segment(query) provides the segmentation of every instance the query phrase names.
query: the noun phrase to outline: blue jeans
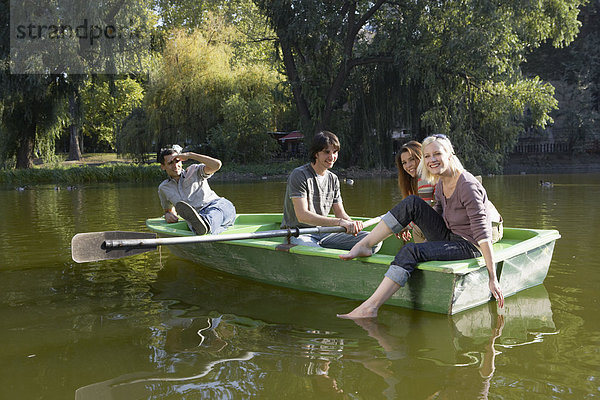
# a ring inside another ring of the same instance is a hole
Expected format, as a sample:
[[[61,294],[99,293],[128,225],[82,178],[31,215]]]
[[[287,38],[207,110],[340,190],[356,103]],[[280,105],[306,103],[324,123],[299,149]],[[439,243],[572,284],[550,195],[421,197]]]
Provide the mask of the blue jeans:
[[[427,241],[423,243],[407,243],[398,252],[385,275],[401,286],[405,284],[418,263],[428,261],[449,261],[467,259],[481,256],[479,249],[467,240],[448,229],[442,216],[418,196],[412,195],[407,197],[381,218],[394,233],[399,232],[412,221],[421,229]]]
[[[210,226],[210,234],[217,234],[222,232],[233,224],[236,216],[236,210],[233,204],[228,200],[224,198],[221,198],[214,200],[198,211],[198,214],[205,218]]]

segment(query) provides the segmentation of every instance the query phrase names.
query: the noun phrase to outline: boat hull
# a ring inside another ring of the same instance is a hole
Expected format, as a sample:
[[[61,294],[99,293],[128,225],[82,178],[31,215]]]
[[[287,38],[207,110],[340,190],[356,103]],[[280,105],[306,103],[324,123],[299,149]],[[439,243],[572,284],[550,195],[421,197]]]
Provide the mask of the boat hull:
[[[370,296],[378,285],[402,242],[392,236],[386,240],[380,252],[373,256],[344,262],[338,257],[345,251],[301,246],[285,246],[285,238],[255,239],[169,246],[170,250],[178,256],[226,273],[269,284],[359,300],[363,300]],[[489,301],[488,275],[482,258],[452,262],[430,262],[419,264],[406,285],[394,294],[386,304],[446,314],[454,314]],[[519,291],[542,283],[548,271],[555,242],[560,236],[557,231],[517,229],[506,228],[504,240],[495,245],[496,268],[506,297]],[[277,214],[247,214],[238,216],[235,224],[227,233],[277,229],[281,216]],[[179,236],[190,235],[184,223],[166,225],[159,219],[147,220],[148,227],[162,236]]]

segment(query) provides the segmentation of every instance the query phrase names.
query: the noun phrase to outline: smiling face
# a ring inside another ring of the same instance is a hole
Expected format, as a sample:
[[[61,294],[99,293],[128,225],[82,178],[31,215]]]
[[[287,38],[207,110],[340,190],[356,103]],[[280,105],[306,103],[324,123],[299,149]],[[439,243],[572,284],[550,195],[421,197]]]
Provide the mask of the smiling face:
[[[407,150],[402,152],[400,156],[401,163],[402,167],[410,176],[414,178],[417,173],[417,167],[420,160],[418,159]]]
[[[332,168],[338,157],[338,150],[335,145],[330,144],[324,149],[320,151],[315,154],[315,162],[313,163],[313,167],[318,174],[322,174],[328,169]]]
[[[178,180],[183,170],[182,161],[178,159],[178,153],[173,153],[164,157],[164,161],[161,165],[161,169],[165,170],[169,177],[173,179]]]
[[[433,141],[423,147],[423,156],[426,167],[431,175],[436,176],[441,176],[448,172],[449,172],[449,161],[451,154],[446,151],[439,141]]]

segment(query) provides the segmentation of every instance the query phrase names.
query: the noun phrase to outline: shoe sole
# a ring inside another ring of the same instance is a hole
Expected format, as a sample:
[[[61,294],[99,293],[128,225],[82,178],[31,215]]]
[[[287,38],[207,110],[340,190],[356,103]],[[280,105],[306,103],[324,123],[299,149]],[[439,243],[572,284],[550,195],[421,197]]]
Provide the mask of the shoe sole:
[[[193,207],[187,203],[183,202],[178,202],[175,207],[177,214],[190,223],[195,234],[199,235],[203,235],[207,233],[209,229],[207,225],[203,219]]]

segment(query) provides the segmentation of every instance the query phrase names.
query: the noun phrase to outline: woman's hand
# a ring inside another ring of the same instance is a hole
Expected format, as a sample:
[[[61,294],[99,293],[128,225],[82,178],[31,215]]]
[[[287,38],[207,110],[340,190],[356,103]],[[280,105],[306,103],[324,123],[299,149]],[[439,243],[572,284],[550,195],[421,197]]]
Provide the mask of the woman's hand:
[[[405,228],[400,232],[402,240],[405,242],[405,243],[410,241],[412,238],[412,234],[410,229],[406,228]]]
[[[406,243],[407,242],[408,242],[412,239],[412,235],[410,230],[409,227],[404,227],[400,232],[395,234],[396,237]]]
[[[500,285],[498,281],[495,269],[495,264],[493,260],[493,250],[491,242],[488,240],[484,240],[479,243],[481,250],[483,256],[485,261],[488,272],[489,282],[489,288],[492,294],[497,301],[500,308],[504,308],[504,299]]]
[[[502,308],[504,307],[504,299],[502,291],[498,281],[496,278],[494,278],[489,280],[489,287],[492,294],[498,303],[499,307]]]

